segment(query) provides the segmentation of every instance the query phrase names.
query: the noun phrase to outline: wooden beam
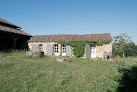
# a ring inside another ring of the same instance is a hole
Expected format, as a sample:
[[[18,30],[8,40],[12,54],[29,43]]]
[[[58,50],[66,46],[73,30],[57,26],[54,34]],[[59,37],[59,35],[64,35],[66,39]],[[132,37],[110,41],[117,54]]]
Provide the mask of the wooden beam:
[[[19,36],[20,35],[16,36],[18,35],[12,35],[11,33],[11,37],[13,38],[13,41],[14,39],[13,46],[14,51],[16,48],[16,41],[18,40]]]

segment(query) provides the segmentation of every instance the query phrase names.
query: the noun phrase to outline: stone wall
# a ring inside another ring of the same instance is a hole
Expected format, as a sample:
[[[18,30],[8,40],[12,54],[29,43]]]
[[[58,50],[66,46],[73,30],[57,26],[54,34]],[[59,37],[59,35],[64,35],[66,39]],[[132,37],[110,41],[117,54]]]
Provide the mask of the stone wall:
[[[109,44],[104,45],[106,44],[102,45],[104,46],[96,46],[96,58],[100,58],[104,59],[104,53],[108,53],[111,58],[112,52],[112,43]]]
[[[37,51],[39,51],[39,46],[41,43],[43,47],[43,51],[46,56],[47,54],[47,44],[52,44],[53,46],[53,53],[54,51],[54,44],[58,44],[59,48],[59,52],[61,56],[61,44],[60,44],[53,42],[45,42],[47,43],[43,42],[36,42],[38,43],[34,42],[30,42],[29,44],[28,42],[29,49],[32,50],[32,45],[35,44],[37,45]]]
[[[105,44],[103,46],[96,46],[96,58],[101,58],[104,59],[104,53],[107,52],[108,54],[112,55],[112,43],[109,44],[106,44],[106,45]],[[43,45],[43,50],[45,55],[47,55],[47,44],[53,44],[53,52],[54,52],[54,44],[58,44],[59,47],[59,53],[60,53],[60,56],[62,51],[61,50],[63,49],[61,48],[61,44],[55,43],[55,42],[46,42],[46,43],[45,42],[37,42],[37,43],[34,42],[32,43],[32,42],[31,43],[28,43],[28,46],[29,46],[30,50],[32,50],[32,46],[33,44],[37,44],[37,49],[39,51],[39,46],[41,44]],[[86,58],[86,53],[84,54],[83,58]],[[73,57],[75,56],[72,54]],[[73,47],[72,48],[73,49]],[[72,53],[73,53],[73,52]]]

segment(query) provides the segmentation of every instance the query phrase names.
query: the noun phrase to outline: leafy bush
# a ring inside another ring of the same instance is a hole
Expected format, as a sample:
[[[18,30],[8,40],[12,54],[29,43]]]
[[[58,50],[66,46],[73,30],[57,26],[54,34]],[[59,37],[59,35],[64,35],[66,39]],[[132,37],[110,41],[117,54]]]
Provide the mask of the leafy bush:
[[[136,56],[137,56],[137,47],[134,43],[132,44],[126,45],[124,48],[124,53],[126,57],[133,56],[131,57]],[[123,49],[117,49],[116,50],[115,45],[113,45],[113,51],[112,49],[113,56],[115,56],[119,54],[120,57],[124,56],[123,55]]]
[[[137,92],[137,66],[133,66],[130,70],[125,69],[121,70],[124,71],[123,74],[122,79],[118,82],[120,82],[120,84],[118,88],[118,92]]]
[[[81,45],[78,45],[74,47],[73,51],[74,53],[73,54],[77,57],[82,57],[84,55],[85,51],[85,47]]]
[[[126,57],[131,56],[137,56],[137,46],[134,44],[130,46],[131,47],[127,46],[125,48],[125,55]]]

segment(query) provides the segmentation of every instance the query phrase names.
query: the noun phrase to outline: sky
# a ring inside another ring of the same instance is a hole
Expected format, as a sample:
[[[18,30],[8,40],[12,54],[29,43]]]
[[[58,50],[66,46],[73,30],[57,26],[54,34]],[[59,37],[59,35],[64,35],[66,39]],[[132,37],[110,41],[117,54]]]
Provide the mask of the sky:
[[[22,27],[22,30],[32,35],[40,35],[61,34],[90,34],[107,33],[111,33],[112,37],[115,36],[119,35],[121,33],[128,33],[129,36],[132,36],[132,40],[137,44],[137,0],[0,0],[0,18],[4,19],[21,27]]]

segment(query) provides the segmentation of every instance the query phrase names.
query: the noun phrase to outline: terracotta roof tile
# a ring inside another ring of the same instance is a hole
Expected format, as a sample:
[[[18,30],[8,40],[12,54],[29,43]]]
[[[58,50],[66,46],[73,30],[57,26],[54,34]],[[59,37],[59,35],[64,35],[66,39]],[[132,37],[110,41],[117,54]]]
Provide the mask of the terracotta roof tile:
[[[0,24],[0,31],[9,32],[19,34],[29,36],[33,36],[21,30],[14,29],[9,27],[1,26]]]
[[[112,37],[111,37],[110,33],[107,33],[103,34],[88,34],[78,35],[68,34],[54,35],[37,35],[31,38],[32,39],[28,41],[31,42],[51,42],[66,41],[112,41]]]
[[[17,28],[22,28],[18,26],[5,20],[0,18],[0,22],[6,24],[13,26]]]

